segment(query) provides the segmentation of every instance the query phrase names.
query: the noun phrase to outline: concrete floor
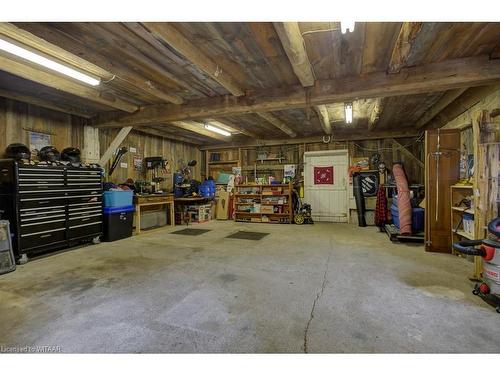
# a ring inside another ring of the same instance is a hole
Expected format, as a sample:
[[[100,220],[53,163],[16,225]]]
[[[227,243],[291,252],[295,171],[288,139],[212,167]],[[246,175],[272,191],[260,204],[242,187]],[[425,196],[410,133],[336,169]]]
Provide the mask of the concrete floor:
[[[10,274],[0,276],[0,347],[47,345],[60,347],[63,352],[366,352],[500,352],[500,318],[493,308],[471,294],[471,283],[466,279],[472,269],[471,263],[450,255],[425,253],[422,246],[393,244],[374,228],[359,228],[353,225],[320,223],[310,226],[247,224],[228,222],[212,222],[191,227],[214,230],[196,237],[170,234],[171,228],[112,243],[86,247],[32,261]],[[260,241],[224,239],[239,229],[272,233]]]

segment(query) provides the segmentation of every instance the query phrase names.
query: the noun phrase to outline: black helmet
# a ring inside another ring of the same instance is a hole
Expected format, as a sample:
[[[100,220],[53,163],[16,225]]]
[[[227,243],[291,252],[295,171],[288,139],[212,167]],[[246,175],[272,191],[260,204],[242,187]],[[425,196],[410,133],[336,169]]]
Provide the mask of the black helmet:
[[[55,147],[51,146],[44,146],[39,152],[38,156],[41,161],[45,161],[52,162],[60,160],[60,154],[58,150]]]
[[[63,150],[61,154],[61,160],[66,161],[68,161],[74,163],[79,163],[80,161],[80,150],[77,148],[72,147],[68,147]]]
[[[31,158],[31,154],[30,150],[26,145],[19,143],[15,143],[8,145],[6,149],[6,155],[8,158],[12,158],[18,160],[25,159],[29,159]]]

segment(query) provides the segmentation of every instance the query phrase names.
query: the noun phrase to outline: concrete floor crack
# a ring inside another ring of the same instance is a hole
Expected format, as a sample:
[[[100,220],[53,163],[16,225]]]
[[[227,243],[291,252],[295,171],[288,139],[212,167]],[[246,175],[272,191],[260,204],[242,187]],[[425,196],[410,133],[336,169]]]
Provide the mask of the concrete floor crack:
[[[316,306],[324,291],[327,281],[327,276],[329,265],[330,260],[332,253],[331,251],[325,263],[325,272],[324,270],[322,285],[313,302],[308,321],[304,330],[303,345],[303,352],[308,354],[308,335],[310,326],[314,316]]]

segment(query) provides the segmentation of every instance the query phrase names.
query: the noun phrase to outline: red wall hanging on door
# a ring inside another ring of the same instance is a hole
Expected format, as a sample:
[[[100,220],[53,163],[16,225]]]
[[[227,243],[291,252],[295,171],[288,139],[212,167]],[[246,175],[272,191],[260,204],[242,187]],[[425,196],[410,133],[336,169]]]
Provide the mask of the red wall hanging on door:
[[[333,166],[329,166],[331,167],[314,167],[314,183],[315,185],[320,184],[333,184]]]

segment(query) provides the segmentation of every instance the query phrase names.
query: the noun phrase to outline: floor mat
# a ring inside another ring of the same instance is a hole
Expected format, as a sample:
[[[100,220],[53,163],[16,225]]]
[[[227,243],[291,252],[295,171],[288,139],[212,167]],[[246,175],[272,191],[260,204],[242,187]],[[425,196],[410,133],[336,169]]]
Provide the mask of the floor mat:
[[[194,236],[200,235],[202,234],[211,231],[207,229],[203,229],[185,228],[187,229],[178,230],[180,231],[171,232],[171,234],[176,234]]]
[[[257,232],[242,231],[239,231],[235,233],[225,237],[226,238],[238,239],[255,240],[260,240],[264,237],[270,234],[269,233]]]

